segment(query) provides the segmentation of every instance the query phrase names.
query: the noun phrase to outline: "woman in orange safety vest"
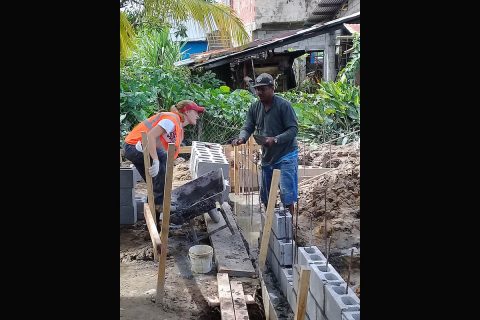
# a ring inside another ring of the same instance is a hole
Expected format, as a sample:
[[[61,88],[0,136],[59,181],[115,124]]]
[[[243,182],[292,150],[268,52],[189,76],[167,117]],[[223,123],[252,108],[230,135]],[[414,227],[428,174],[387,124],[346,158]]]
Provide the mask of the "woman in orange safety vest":
[[[181,143],[184,137],[184,132],[183,127],[190,125],[196,125],[199,114],[204,112],[205,108],[199,106],[194,102],[190,100],[183,100],[171,107],[170,112],[161,112],[154,115],[136,125],[126,137],[124,146],[125,154],[125,158],[132,162],[144,180],[146,181],[144,162],[143,150],[141,142],[142,138],[141,133],[146,131],[148,140],[148,148],[151,159],[151,165],[147,170],[152,177],[154,197],[155,204],[160,208],[163,203],[163,197],[167,155],[166,152],[169,143],[175,143],[176,150],[174,158],[177,158]],[[157,221],[159,214],[157,209]]]

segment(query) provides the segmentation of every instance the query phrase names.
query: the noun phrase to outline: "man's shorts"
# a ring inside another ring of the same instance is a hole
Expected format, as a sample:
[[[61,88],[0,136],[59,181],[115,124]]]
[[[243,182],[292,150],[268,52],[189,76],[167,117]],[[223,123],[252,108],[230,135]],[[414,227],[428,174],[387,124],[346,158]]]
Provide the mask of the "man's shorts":
[[[276,164],[272,165],[267,164],[262,166],[261,201],[267,206],[268,199],[271,182],[274,168],[281,170],[280,177],[280,199],[284,206],[288,206],[297,201],[298,193],[298,158],[296,157],[291,159],[285,159]]]

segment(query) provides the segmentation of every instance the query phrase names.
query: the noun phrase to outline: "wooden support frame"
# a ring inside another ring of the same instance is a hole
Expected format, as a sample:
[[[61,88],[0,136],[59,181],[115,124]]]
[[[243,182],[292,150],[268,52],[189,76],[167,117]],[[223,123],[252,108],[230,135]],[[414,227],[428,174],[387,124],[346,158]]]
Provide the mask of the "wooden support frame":
[[[309,289],[310,277],[310,273],[311,271],[309,267],[302,266],[300,271],[299,290],[297,297],[295,315],[294,320],[304,320],[305,318],[307,299]]]
[[[164,296],[165,272],[165,267],[167,255],[168,247],[169,222],[170,218],[170,213],[171,195],[173,175],[173,166],[175,151],[175,144],[169,142],[168,146],[166,170],[163,203],[163,212],[162,225],[160,239],[161,237],[161,248],[160,259],[158,269],[157,287],[157,291],[156,302],[163,303]]]
[[[263,230],[262,239],[260,249],[259,257],[258,261],[259,261],[260,272],[264,271],[265,264],[268,248],[268,244],[271,232],[271,229],[273,221],[273,214],[276,200],[277,196],[278,185],[280,176],[280,170],[274,169],[271,183],[269,193],[268,203],[266,211],[266,221]]]

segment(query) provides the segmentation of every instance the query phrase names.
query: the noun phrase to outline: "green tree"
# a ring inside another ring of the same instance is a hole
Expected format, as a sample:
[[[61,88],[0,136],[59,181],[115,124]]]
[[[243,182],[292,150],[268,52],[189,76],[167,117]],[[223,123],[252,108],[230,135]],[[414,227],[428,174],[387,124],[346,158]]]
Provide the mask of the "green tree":
[[[203,0],[120,0],[120,54],[121,60],[124,60],[129,54],[133,48],[134,42],[134,30],[131,23],[128,19],[124,11],[134,8],[140,18],[140,23],[152,24],[160,26],[169,26],[169,19],[177,22],[181,22],[191,18],[201,27],[209,33],[217,29],[222,37],[232,39],[240,45],[245,44],[249,39],[247,32],[245,30],[243,23],[232,8],[220,3],[213,3]]]

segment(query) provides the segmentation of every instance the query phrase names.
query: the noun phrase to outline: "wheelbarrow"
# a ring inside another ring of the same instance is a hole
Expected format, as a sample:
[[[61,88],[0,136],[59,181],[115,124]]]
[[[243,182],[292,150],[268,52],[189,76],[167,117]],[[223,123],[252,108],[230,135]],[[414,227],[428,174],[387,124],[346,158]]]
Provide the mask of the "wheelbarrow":
[[[223,226],[209,233],[208,236],[221,230],[228,226],[232,235],[235,233],[221,205],[229,197],[225,195],[226,183],[224,179],[222,168],[216,170],[208,172],[198,178],[178,187],[172,191],[170,219],[170,223],[177,225],[181,225],[189,221],[192,228],[194,241],[198,242],[199,238],[197,238],[193,224],[193,218],[207,212],[214,222],[219,222],[219,212],[226,222]]]

